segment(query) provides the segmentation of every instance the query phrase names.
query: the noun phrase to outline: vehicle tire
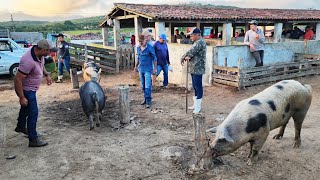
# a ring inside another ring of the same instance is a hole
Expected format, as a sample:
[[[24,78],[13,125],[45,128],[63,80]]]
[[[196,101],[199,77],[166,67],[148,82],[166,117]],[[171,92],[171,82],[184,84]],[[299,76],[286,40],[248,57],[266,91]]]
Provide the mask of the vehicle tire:
[[[17,74],[19,66],[19,64],[14,64],[10,67],[10,71],[9,69],[10,73],[10,75],[13,77]]]

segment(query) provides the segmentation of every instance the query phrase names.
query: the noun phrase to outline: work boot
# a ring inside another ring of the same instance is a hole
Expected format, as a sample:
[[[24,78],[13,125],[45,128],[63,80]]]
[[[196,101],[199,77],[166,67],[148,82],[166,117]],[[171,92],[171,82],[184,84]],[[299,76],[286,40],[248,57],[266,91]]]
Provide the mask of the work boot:
[[[23,127],[18,127],[18,125],[15,129],[15,132],[22,133],[26,135],[28,135],[28,132],[26,127],[21,128]]]
[[[145,100],[141,102],[141,105],[145,105],[146,104],[146,100],[144,99]]]
[[[42,141],[37,137],[36,139],[30,140],[29,141],[29,147],[40,147],[48,145],[48,142]]]
[[[193,105],[190,107],[187,108],[190,110],[194,110],[195,108],[196,100],[197,96],[193,96]]]
[[[201,110],[201,105],[202,99],[196,99],[195,109],[194,109],[193,113],[196,114],[200,112]]]

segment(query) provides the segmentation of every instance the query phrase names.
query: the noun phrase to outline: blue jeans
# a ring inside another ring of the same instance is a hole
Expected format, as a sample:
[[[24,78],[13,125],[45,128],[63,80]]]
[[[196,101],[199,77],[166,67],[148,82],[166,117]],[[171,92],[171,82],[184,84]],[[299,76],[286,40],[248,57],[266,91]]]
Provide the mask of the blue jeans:
[[[196,95],[197,99],[202,99],[203,95],[202,79],[202,73],[201,75],[191,74],[192,80],[192,85],[195,92],[195,97]]]
[[[25,98],[28,100],[28,104],[25,108],[25,106],[21,106],[21,108],[19,114],[17,127],[24,128],[26,127],[26,123],[27,125],[28,132],[29,138],[29,140],[33,140],[33,139],[37,138],[36,125],[37,125],[38,113],[38,109],[36,97],[36,91],[23,91],[24,93]]]
[[[144,72],[139,71],[139,75],[142,89],[144,93],[144,95],[146,102],[151,102],[152,83],[152,77],[151,79],[152,72],[148,71]]]
[[[66,56],[62,63],[60,60],[62,58],[59,58],[58,63],[58,75],[63,75],[63,65],[69,74],[70,72],[70,56]]]
[[[168,64],[164,65],[157,65],[157,77],[160,73],[162,69],[163,72],[164,79],[163,82],[163,86],[168,86]]]

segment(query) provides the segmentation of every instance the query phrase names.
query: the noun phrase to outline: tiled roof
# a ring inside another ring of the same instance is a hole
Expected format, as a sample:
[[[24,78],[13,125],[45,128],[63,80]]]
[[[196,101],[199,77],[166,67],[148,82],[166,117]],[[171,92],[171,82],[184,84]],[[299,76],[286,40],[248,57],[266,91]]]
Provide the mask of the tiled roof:
[[[112,12],[110,12],[108,16],[112,16],[114,12],[120,9],[136,14],[142,15],[146,17],[154,19],[171,20],[247,20],[251,19],[264,20],[284,20],[293,21],[310,20],[314,21],[316,20],[320,20],[320,10],[284,9],[268,9],[246,8],[230,8],[226,9],[210,7],[195,7],[180,5],[157,5],[141,4],[137,4],[115,3],[115,7]]]

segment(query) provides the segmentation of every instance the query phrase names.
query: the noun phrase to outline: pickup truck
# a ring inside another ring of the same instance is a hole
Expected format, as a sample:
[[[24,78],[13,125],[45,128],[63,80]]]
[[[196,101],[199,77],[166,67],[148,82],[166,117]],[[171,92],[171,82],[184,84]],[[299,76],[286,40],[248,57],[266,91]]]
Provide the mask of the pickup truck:
[[[17,72],[19,65],[20,58],[22,57],[27,50],[27,48],[21,48],[21,46],[9,38],[0,38],[0,74],[10,74],[11,76],[15,76]]]

